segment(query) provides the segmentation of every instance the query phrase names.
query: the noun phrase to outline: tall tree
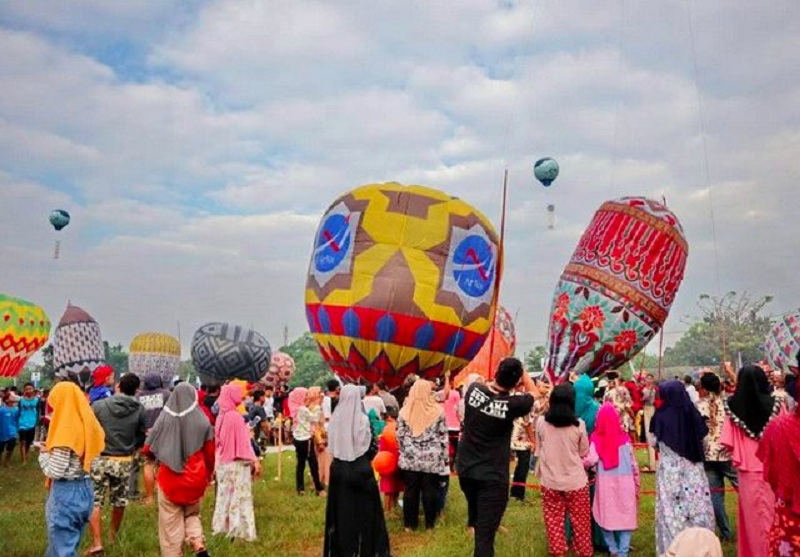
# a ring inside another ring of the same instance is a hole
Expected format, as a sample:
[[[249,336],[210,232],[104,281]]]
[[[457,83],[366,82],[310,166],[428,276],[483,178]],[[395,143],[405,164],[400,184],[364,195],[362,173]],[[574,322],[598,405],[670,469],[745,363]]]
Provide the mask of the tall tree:
[[[754,298],[746,292],[741,294],[731,291],[720,297],[702,294],[697,302],[701,313],[701,319],[694,322],[673,347],[667,348],[664,353],[664,366],[694,365],[705,366],[716,365],[724,361],[737,361],[740,356],[743,363],[749,363],[761,360],[763,356],[762,344],[771,327],[770,317],[764,313],[764,309],[773,300],[772,296],[765,296]]]
[[[528,372],[539,372],[543,371],[542,363],[547,356],[547,351],[546,347],[542,345],[538,345],[531,350],[525,353],[523,358],[523,362]]]
[[[310,333],[305,333],[304,335],[296,339],[287,346],[283,346],[280,350],[291,356],[295,362],[295,371],[290,382],[290,387],[303,386],[323,386],[326,382],[334,377],[329,367],[323,360],[316,343]]]
[[[117,381],[120,377],[128,372],[128,355],[127,353],[121,344],[111,345],[106,341],[104,341],[105,357],[105,362],[114,369]]]

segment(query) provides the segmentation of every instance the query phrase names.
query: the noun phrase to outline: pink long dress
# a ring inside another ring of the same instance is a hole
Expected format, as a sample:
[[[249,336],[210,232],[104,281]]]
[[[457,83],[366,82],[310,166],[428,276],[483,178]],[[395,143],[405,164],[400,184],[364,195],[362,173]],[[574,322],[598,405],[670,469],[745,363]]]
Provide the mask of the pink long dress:
[[[763,464],[756,455],[760,442],[747,436],[741,428],[732,421],[730,417],[726,417],[723,427],[720,442],[732,454],[732,461],[739,473],[738,532],[737,553],[738,557],[763,557],[768,555],[768,534],[773,521],[775,504],[775,496],[770,486],[763,478]]]

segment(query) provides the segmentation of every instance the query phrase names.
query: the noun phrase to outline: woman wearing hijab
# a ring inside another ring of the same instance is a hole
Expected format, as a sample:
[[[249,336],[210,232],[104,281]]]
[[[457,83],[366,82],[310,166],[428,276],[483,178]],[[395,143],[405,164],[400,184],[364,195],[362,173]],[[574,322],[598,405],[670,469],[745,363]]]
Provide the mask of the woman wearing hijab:
[[[622,428],[619,415],[613,404],[606,401],[599,410],[594,431],[590,439],[599,457],[595,486],[593,506],[593,517],[602,530],[606,543],[612,556],[628,557],[632,533],[637,528],[638,498],[640,479],[638,466],[629,437]]]
[[[445,418],[447,426],[449,446],[448,453],[450,470],[454,471],[455,459],[457,453],[459,437],[460,437],[462,419],[458,411],[462,397],[457,389],[451,389],[443,405]]]
[[[774,492],[776,502],[774,512],[774,519],[768,535],[768,556],[775,557],[786,555],[800,555],[800,442],[800,409],[791,414],[782,414],[770,422],[764,430],[757,454],[764,466],[764,477]]]
[[[329,495],[327,502],[323,557],[390,557],[389,540],[377,485],[371,465],[371,460],[376,451],[367,416],[364,411],[359,386],[345,385],[341,390],[338,403],[329,423],[328,434],[329,450],[333,458]]]
[[[663,554],[678,534],[686,528],[695,526],[714,530],[715,522],[708,481],[703,465],[704,459],[703,441],[708,432],[708,428],[703,418],[692,402],[682,382],[677,380],[669,380],[660,387],[661,406],[656,410],[650,425],[653,442],[661,454],[656,477],[656,536],[657,554]]]
[[[773,521],[775,498],[771,487],[764,479],[764,467],[757,454],[760,439],[768,423],[780,414],[782,404],[770,395],[770,386],[767,376],[759,366],[749,365],[739,371],[735,392],[725,403],[726,417],[722,427],[720,444],[730,452],[733,465],[738,469],[739,481],[737,554],[741,557],[761,557],[767,554],[767,536]]]
[[[201,502],[213,474],[215,450],[213,428],[199,406],[197,391],[186,382],[176,386],[149,433],[143,452],[146,458],[159,463],[157,478],[158,490],[159,539],[162,557],[180,557],[184,555],[183,546],[185,540],[198,557],[208,557],[200,517]]]
[[[217,483],[217,492],[215,508],[212,523],[213,534],[223,533],[232,538],[241,538],[247,541],[256,540],[256,531],[252,492],[252,477],[260,475],[260,464],[254,453],[250,440],[250,433],[243,416],[237,409],[243,398],[243,391],[240,385],[228,384],[222,387],[217,403],[219,410],[215,425],[215,452]]]
[[[46,521],[48,540],[47,557],[74,557],[93,508],[94,501],[93,488],[89,476],[92,461],[101,453],[105,446],[105,435],[84,394],[76,384],[65,381],[57,384],[51,392],[48,401],[53,410],[46,443],[39,456],[39,461],[42,471],[48,479],[50,490],[46,505]]]
[[[300,496],[305,494],[305,473],[306,463],[308,463],[316,493],[321,496],[325,495],[324,486],[320,480],[317,459],[313,444],[313,438],[317,430],[322,427],[321,388],[313,387],[309,389],[297,387],[289,395],[289,406],[293,423],[292,428],[292,433],[297,459],[295,479],[297,492]]]
[[[573,384],[576,393],[575,404],[575,413],[585,424],[588,437],[593,433],[600,405],[596,399],[595,386],[587,374],[581,374]],[[592,543],[597,551],[607,551],[604,532],[592,518]],[[594,501],[595,486],[594,481],[594,471],[591,469],[587,471],[589,478],[590,503]],[[571,542],[573,537],[572,526],[569,520],[567,520],[566,529],[567,541]]]
[[[400,412],[397,427],[397,437],[400,453],[398,466],[403,472],[403,478],[405,486],[403,507],[404,525],[407,530],[417,528],[419,524],[419,509],[421,496],[426,528],[433,528],[439,509],[439,481],[441,476],[449,474],[449,470],[447,425],[442,407],[435,401],[432,382],[420,379],[412,386]]]

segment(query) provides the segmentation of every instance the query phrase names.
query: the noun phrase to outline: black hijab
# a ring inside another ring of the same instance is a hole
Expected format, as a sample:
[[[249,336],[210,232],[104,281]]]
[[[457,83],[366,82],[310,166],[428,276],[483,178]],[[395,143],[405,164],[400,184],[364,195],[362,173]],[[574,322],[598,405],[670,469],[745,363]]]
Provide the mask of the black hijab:
[[[658,441],[663,443],[682,457],[692,462],[697,463],[704,461],[704,454],[703,441],[708,432],[708,428],[699,411],[695,408],[683,383],[677,380],[671,380],[663,383],[659,390],[659,396],[663,401],[662,406],[656,410],[650,424],[650,432],[654,434]]]
[[[754,365],[749,365],[742,368],[739,372],[735,392],[727,401],[727,410],[732,420],[750,437],[756,440],[760,438],[767,424],[776,413],[779,408],[779,402],[770,395],[770,386],[767,376],[761,367]]]

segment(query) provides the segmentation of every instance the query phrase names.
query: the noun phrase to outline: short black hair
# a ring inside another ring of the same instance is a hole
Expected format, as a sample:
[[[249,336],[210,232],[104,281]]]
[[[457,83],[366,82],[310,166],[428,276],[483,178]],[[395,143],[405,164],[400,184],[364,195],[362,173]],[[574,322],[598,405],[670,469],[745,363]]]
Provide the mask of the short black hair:
[[[23,386],[23,388],[30,386],[35,388],[34,384],[31,382],[26,382]]]
[[[252,396],[253,400],[256,401],[265,396],[265,391],[260,389],[253,391]]]
[[[139,378],[136,374],[132,373],[127,373],[122,376],[119,382],[119,388],[122,393],[129,396],[134,396],[141,383]]]
[[[719,394],[721,391],[721,382],[718,376],[714,373],[706,373],[701,376],[700,380],[700,384],[703,389],[714,394]]]
[[[376,384],[379,390],[384,391],[388,390],[387,389],[387,387],[385,381],[381,380],[379,380]]]
[[[329,393],[330,392],[334,391],[340,388],[340,383],[336,379],[332,379],[326,382],[326,389]]]
[[[619,378],[620,374],[616,371],[610,371],[606,373],[606,378],[609,380],[615,380]]]
[[[505,358],[500,363],[495,377],[495,381],[502,389],[511,389],[518,384],[524,371],[521,361],[515,358]]]
[[[683,382],[687,385],[693,385],[694,383],[694,381],[691,375],[686,375],[683,380]]]
[[[548,411],[545,414],[545,421],[556,427],[560,428],[580,425],[575,413],[575,404],[576,396],[574,387],[570,383],[567,383],[556,386],[550,394],[550,403]]]

